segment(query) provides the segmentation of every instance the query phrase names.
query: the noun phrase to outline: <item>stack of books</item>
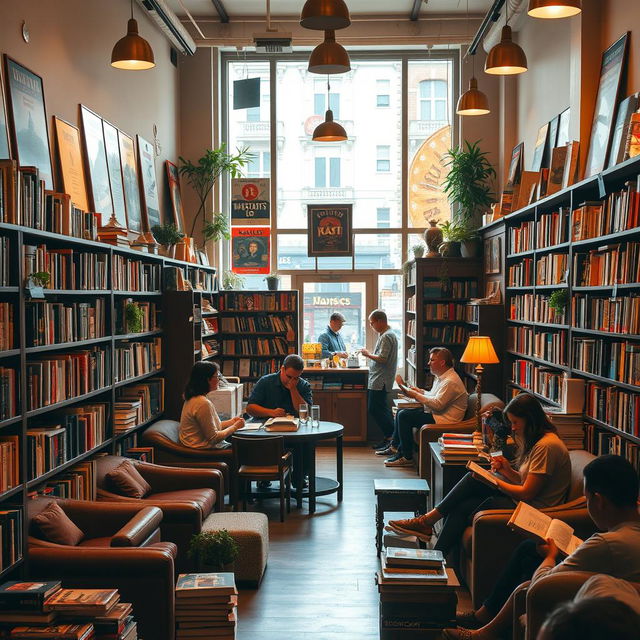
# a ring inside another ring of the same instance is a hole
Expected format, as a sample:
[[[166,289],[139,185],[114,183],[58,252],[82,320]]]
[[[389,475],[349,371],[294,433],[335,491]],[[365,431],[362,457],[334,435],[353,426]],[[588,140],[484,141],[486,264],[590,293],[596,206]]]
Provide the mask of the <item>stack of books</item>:
[[[478,450],[473,441],[473,434],[461,433],[443,433],[438,442],[442,447],[441,452],[443,457],[447,460],[454,460],[458,459],[465,460],[470,458],[474,458],[478,456]]]
[[[137,640],[137,624],[133,617],[131,603],[119,603],[120,597],[118,591],[113,589],[62,589],[60,581],[22,582],[11,581],[0,585],[0,636],[20,640],[38,638],[44,640]]]
[[[201,638],[221,640],[234,640],[236,632],[237,608],[237,592],[233,573],[202,573],[198,574],[180,574],[176,586],[176,601],[175,610],[177,627],[176,632],[176,640],[191,638]]]
[[[444,557],[440,550],[386,547],[381,556],[381,563],[380,584],[413,586],[447,582],[448,578],[446,571]]]
[[[583,449],[585,436],[584,429],[584,422],[582,413],[563,413],[559,408],[551,407],[545,407],[545,412],[557,429],[559,437],[563,440],[568,450]]]

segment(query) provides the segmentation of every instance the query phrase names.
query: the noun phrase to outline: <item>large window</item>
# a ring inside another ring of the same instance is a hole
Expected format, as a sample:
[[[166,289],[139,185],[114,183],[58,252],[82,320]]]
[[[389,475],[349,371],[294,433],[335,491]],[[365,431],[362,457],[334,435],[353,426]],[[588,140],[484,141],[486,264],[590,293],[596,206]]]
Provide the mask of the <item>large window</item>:
[[[419,86],[421,120],[432,121],[430,120],[442,121],[447,119],[447,104],[448,88],[446,80],[422,80]]]

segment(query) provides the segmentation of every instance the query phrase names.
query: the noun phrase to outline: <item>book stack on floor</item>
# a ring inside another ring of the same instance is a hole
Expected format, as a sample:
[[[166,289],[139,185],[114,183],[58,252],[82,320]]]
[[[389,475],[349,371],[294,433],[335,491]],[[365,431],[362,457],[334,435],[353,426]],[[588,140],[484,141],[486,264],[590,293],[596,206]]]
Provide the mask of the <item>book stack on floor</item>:
[[[441,452],[444,459],[448,461],[455,460],[465,460],[471,458],[476,458],[478,455],[478,449],[473,443],[473,434],[469,433],[443,433],[438,442],[442,447]]]
[[[221,640],[234,640],[236,632],[236,620],[237,592],[233,573],[199,573],[195,574],[180,574],[176,586],[176,600],[175,613],[177,626],[176,633],[176,640],[191,638],[201,638]]]
[[[133,618],[131,603],[121,603],[118,591],[114,589],[63,589],[60,581],[22,582],[11,581],[0,585],[0,636],[20,640],[34,639],[49,640],[137,640],[137,624]]]
[[[446,582],[448,578],[445,568],[445,561],[441,551],[430,549],[417,549],[388,547],[382,552],[381,563],[380,584],[411,585],[432,584],[436,582]]]

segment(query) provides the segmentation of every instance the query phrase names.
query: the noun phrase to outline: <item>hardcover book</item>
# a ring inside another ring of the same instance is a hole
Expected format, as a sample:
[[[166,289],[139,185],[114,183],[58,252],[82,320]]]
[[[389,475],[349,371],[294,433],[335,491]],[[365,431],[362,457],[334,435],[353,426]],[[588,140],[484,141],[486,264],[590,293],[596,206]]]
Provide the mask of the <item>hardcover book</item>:
[[[444,557],[441,551],[433,549],[421,549],[403,548],[387,547],[386,552],[386,561],[387,567],[405,567],[428,568],[438,568],[444,564]]]
[[[117,590],[113,589],[61,589],[52,596],[44,603],[44,611],[57,611],[67,613],[72,613],[98,615],[104,615],[119,601],[119,595]]]
[[[223,573],[202,573],[180,574],[176,584],[176,597],[190,596],[221,595],[231,595],[237,593],[233,573],[221,572]]]
[[[42,627],[14,627],[11,632],[11,638],[18,640],[28,640],[32,639],[49,640],[85,640],[93,637],[94,628],[92,624],[61,624]]]
[[[61,586],[61,581],[30,581],[10,581],[0,585],[0,608],[7,609],[17,609],[19,608],[40,610],[47,598],[59,590]]]

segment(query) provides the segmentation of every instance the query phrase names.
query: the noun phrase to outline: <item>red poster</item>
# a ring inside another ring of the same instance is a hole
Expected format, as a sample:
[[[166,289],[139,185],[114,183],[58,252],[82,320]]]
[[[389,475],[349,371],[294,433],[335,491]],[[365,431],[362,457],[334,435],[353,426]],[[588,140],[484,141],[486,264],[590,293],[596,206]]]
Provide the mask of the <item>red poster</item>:
[[[233,227],[231,240],[232,246],[232,271],[241,274],[268,274],[270,265],[270,227]]]

